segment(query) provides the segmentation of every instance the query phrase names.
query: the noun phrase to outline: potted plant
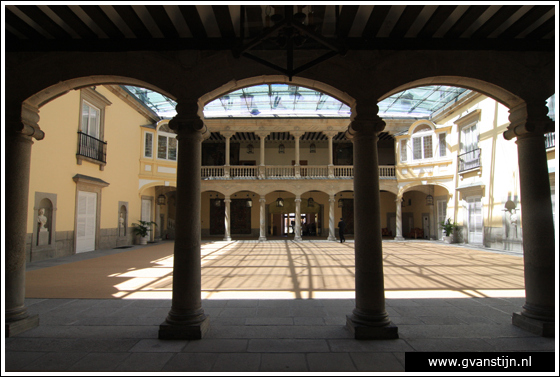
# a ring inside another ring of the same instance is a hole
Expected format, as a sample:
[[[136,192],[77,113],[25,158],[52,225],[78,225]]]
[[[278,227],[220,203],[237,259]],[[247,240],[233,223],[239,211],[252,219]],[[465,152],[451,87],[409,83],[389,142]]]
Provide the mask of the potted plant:
[[[443,241],[447,243],[452,243],[453,241],[453,232],[457,227],[458,229],[458,224],[454,222],[452,223],[449,217],[446,221],[441,221],[439,224],[441,229],[445,232],[445,236],[443,236]]]
[[[138,220],[138,223],[133,223],[134,228],[133,229],[135,234],[139,236],[140,238],[140,244],[142,245],[146,245],[148,240],[148,234],[151,230],[150,227],[151,225],[158,226],[156,225],[158,224],[153,221],[148,221]]]

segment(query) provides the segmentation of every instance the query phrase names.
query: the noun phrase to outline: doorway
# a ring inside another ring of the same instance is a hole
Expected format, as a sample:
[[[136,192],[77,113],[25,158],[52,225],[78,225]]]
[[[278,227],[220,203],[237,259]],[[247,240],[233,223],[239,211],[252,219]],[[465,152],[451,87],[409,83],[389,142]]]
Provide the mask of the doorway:
[[[78,191],[77,221],[76,224],[76,253],[86,252],[95,250],[96,227],[97,217],[97,193],[94,192]]]

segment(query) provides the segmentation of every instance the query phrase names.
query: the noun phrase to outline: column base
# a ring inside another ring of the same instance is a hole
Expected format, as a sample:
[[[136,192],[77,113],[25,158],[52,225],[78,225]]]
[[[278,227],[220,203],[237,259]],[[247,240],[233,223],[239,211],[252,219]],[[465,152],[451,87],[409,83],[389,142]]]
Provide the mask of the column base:
[[[261,242],[261,241],[265,241],[268,239],[265,237],[259,237],[258,241]]]
[[[171,324],[165,321],[160,325],[158,336],[159,339],[178,340],[196,340],[201,339],[205,334],[209,328],[210,323],[208,314],[205,319],[198,323],[190,325],[183,325]]]
[[[231,241],[232,240],[231,237],[225,237],[224,236],[223,241]]]
[[[519,312],[514,312],[512,316],[512,325],[516,326],[532,333],[544,337],[555,337],[555,322],[550,322],[533,319],[525,316]]]
[[[331,241],[337,241],[336,237],[328,237],[328,239],[326,240]]]
[[[294,237],[294,241],[297,242],[302,242],[303,241],[301,237]]]
[[[7,337],[14,336],[18,334],[39,326],[39,315],[35,314],[23,319],[11,322],[5,323],[5,336]]]
[[[391,322],[387,325],[381,326],[368,326],[354,322],[352,319],[352,315],[346,315],[347,319],[346,326],[354,335],[355,339],[361,340],[390,339],[398,339],[398,327]]]
[[[405,241],[405,238],[401,236],[397,236],[393,239],[396,241]]]

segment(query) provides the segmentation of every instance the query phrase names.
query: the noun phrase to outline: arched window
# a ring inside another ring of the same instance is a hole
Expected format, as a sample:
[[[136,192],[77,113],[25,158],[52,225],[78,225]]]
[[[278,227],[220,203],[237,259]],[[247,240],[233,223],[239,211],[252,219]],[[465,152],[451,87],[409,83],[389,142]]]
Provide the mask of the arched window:
[[[421,124],[414,129],[411,139],[412,139],[412,152],[413,160],[429,159],[433,158],[433,130],[430,126],[425,124]]]

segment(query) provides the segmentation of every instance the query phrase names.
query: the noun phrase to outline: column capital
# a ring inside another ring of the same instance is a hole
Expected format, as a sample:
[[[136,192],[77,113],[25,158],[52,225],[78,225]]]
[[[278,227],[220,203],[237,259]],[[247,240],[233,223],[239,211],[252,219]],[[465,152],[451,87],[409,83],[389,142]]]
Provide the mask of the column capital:
[[[380,132],[384,129],[386,124],[384,120],[378,116],[378,106],[374,103],[364,105],[362,102],[356,105],[356,115],[348,128],[347,137],[351,139],[358,135],[378,134]]]
[[[290,134],[297,140],[302,137],[305,133],[304,131],[289,131]]]
[[[23,104],[15,103],[10,104],[6,102],[6,129],[14,132],[18,132],[25,136],[28,136],[41,141],[44,137],[44,133],[40,128],[38,124],[40,118],[39,113],[39,109],[24,102]]]
[[[192,133],[195,132],[199,132],[202,139],[202,135],[208,132],[207,128],[202,120],[197,113],[198,109],[198,104],[194,101],[187,101],[183,102],[179,102],[176,107],[177,115],[169,121],[169,127],[178,134],[178,138],[180,138],[184,132]]]
[[[229,139],[234,135],[235,135],[236,132],[234,131],[219,131],[219,133],[227,139]]]
[[[327,136],[328,139],[331,139],[336,136],[339,132],[340,131],[322,131],[322,133],[326,136]]]
[[[259,200],[259,202],[264,203],[266,203],[266,198],[265,197],[261,197]]]
[[[265,131],[258,131],[254,132],[259,138],[263,139],[267,137],[270,133],[271,132]]]
[[[546,105],[546,101],[538,101],[540,102],[523,103],[509,110],[509,119],[510,123],[503,135],[506,140],[510,140],[516,137],[537,136],[541,136],[549,132],[554,132],[554,123],[548,116],[548,108]]]

